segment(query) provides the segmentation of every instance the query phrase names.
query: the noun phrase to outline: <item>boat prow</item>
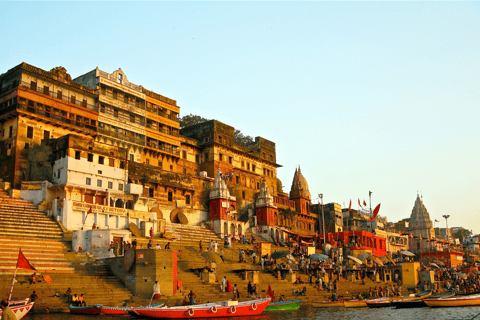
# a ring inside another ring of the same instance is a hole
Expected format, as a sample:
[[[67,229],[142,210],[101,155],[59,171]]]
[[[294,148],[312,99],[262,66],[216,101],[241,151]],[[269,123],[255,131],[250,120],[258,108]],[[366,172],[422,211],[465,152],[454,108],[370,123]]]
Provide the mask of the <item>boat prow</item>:
[[[101,313],[102,309],[103,306],[100,304],[96,304],[98,305],[78,306],[69,305],[70,312],[71,314],[90,315],[97,315]]]
[[[28,299],[20,301],[17,301],[13,303],[9,306],[12,311],[15,315],[17,320],[19,320],[23,318],[33,307],[35,303],[35,302],[26,303],[30,300]],[[3,313],[3,311],[1,308],[0,311],[0,317]]]
[[[302,299],[295,299],[297,300],[292,300],[277,302],[272,302],[266,307],[265,311],[278,311],[293,310],[297,310],[301,307]]]

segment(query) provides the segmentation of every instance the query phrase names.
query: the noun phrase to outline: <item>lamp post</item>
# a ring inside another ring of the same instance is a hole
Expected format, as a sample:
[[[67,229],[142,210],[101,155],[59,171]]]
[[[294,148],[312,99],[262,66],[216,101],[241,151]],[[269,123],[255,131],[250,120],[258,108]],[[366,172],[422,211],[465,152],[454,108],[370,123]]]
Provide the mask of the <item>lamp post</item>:
[[[449,238],[448,225],[448,217],[449,219],[450,215],[443,215],[444,219],[445,217],[446,223],[446,230],[447,242],[449,242]]]
[[[319,194],[319,196],[321,200],[321,208],[322,218],[323,234],[323,241],[324,245],[326,243],[325,240],[325,225],[324,216],[323,199],[323,194]]]

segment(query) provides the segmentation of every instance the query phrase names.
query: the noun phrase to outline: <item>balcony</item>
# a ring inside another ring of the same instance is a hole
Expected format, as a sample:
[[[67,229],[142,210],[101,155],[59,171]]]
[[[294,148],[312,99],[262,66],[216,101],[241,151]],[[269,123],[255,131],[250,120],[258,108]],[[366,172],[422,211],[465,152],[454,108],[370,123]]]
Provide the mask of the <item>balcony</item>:
[[[127,194],[129,194],[142,195],[143,191],[143,187],[144,186],[137,184],[130,183],[126,185],[126,189],[125,190]]]
[[[127,135],[114,131],[109,130],[102,128],[98,128],[98,132],[101,134],[108,136],[113,137],[122,141],[126,141],[144,146],[145,144],[145,140],[143,139],[134,137]]]

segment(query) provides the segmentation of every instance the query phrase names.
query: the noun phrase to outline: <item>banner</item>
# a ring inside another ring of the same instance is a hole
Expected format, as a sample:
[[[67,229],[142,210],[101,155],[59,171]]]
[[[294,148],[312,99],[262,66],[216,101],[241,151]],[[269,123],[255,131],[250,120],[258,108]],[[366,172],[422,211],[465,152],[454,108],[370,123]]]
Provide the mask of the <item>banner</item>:
[[[21,190],[42,190],[42,181],[25,181],[21,183]]]

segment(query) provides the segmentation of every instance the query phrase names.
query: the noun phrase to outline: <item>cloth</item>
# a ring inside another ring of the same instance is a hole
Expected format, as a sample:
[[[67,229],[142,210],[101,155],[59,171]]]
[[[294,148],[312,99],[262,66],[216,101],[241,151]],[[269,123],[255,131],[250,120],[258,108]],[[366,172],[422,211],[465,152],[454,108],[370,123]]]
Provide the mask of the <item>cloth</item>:
[[[43,275],[44,282],[47,283],[53,283],[53,281],[49,275]]]
[[[231,292],[233,289],[232,285],[230,281],[231,280],[227,280],[227,292]]]
[[[13,311],[7,306],[3,311],[2,315],[1,320],[17,320],[17,319]]]

